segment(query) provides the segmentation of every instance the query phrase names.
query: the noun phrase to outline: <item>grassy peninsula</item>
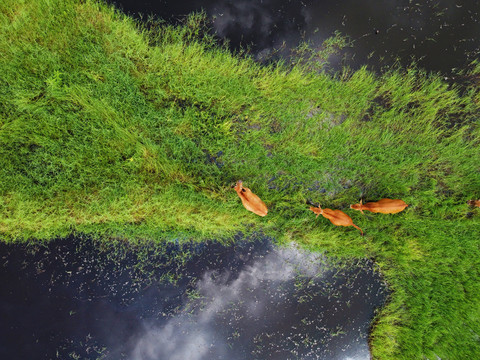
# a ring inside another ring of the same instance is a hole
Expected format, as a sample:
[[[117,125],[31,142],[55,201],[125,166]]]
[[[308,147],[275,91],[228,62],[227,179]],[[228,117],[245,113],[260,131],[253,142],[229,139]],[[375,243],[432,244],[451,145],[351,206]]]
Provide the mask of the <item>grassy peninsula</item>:
[[[480,67],[474,64],[464,75],[465,86],[450,86],[440,77],[414,68],[394,70],[379,77],[365,69],[331,75],[315,67],[316,55],[294,63],[263,66],[246,57],[232,54],[201,27],[202,16],[192,16],[181,26],[157,25],[148,30],[112,8],[89,0],[4,0],[0,2],[0,238],[6,242],[50,239],[79,231],[108,239],[183,239],[228,238],[239,232],[261,231],[283,242],[293,241],[336,257],[371,257],[377,262],[392,291],[391,299],[375,321],[371,335],[371,348],[374,359],[471,359],[480,358],[480,208],[470,209],[465,201],[480,198],[480,94],[478,90]],[[348,208],[359,200],[374,201],[384,197],[404,199],[411,206],[397,215],[361,214]],[[363,238],[355,228],[337,227],[308,211],[307,201],[344,211],[366,232]],[[246,211],[231,186],[239,178],[265,201],[270,211],[264,219]]]

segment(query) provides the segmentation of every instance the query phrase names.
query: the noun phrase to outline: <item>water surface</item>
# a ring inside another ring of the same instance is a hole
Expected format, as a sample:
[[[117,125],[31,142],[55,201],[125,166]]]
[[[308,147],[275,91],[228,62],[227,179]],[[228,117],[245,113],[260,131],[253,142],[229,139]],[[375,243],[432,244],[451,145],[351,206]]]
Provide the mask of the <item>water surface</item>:
[[[387,293],[385,285],[368,260],[346,266],[334,265],[320,254],[307,252],[292,246],[279,248],[268,239],[261,237],[237,241],[234,245],[224,246],[217,242],[183,245],[172,243],[161,245],[145,244],[136,248],[118,247],[103,248],[82,236],[53,241],[46,246],[0,245],[0,279],[2,286],[0,301],[0,359],[130,359],[134,360],[171,359],[369,359],[368,332],[375,310],[384,303]]]
[[[287,49],[297,46],[302,39],[310,42],[314,48],[320,46],[323,41],[338,31],[354,40],[354,47],[343,54],[346,58],[345,64],[355,68],[367,64],[378,70],[391,66],[397,62],[408,67],[414,58],[420,67],[432,71],[439,71],[450,77],[454,68],[463,68],[479,55],[480,47],[480,5],[479,1],[455,0],[431,0],[419,1],[403,0],[383,1],[365,0],[361,1],[353,0],[188,0],[184,1],[164,0],[110,0],[131,15],[153,15],[159,18],[175,21],[192,12],[204,10],[211,19],[214,29],[219,36],[229,39],[232,49],[249,46],[256,57],[262,59],[283,46]],[[332,59],[337,70],[342,63],[340,58]]]

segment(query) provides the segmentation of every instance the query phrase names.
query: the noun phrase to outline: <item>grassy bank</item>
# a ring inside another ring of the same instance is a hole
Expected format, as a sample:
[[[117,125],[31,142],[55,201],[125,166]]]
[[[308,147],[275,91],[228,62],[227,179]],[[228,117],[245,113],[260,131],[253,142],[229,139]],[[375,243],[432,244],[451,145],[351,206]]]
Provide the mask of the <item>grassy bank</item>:
[[[479,111],[480,95],[476,88],[480,67],[473,67],[465,78],[472,84],[461,90],[446,84],[441,78],[412,68],[394,71],[379,77],[364,69],[333,75],[318,73],[309,61],[298,61],[296,66],[276,64],[267,67],[229,53],[198,27],[201,17],[191,17],[184,27],[157,26],[151,31],[141,30],[132,20],[94,1],[25,0],[0,2],[0,235],[3,241],[25,241],[31,238],[48,239],[78,231],[104,236],[142,239],[228,237],[240,231],[262,231],[282,241],[294,241],[338,257],[372,257],[378,263],[394,294],[376,321],[371,337],[373,357],[380,359],[471,359],[480,357],[480,255],[479,242],[480,209],[469,209],[465,201],[480,198]],[[401,198],[411,205],[398,215],[363,215],[347,208],[361,198],[371,202],[383,197]],[[354,228],[338,228],[308,211],[307,201],[346,211],[365,232],[364,238]],[[246,211],[230,186],[239,179],[263,199],[270,210],[264,219]]]

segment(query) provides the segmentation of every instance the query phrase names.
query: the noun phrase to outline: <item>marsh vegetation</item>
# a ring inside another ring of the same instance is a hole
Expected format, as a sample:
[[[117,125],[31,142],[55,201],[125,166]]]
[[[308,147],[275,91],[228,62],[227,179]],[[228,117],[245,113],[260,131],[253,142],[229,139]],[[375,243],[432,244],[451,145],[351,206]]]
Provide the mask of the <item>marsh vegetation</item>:
[[[463,85],[448,84],[438,75],[425,72],[414,65],[377,75],[364,68],[328,74],[314,60],[328,58],[325,52],[299,51],[298,62],[261,65],[249,57],[233,54],[203,27],[204,17],[194,14],[181,25],[151,24],[148,29],[110,7],[91,1],[27,0],[19,1],[5,0],[0,3],[0,230],[3,242],[45,240],[80,232],[108,241],[150,241],[233,238],[234,233],[260,231],[283,243],[295,242],[306,248],[338,258],[373,258],[393,291],[388,303],[376,319],[369,339],[374,359],[403,359],[425,358],[459,359],[480,357],[480,289],[479,208],[469,208],[465,201],[480,198],[479,64],[475,62],[461,73]],[[321,203],[325,207],[344,210],[365,233],[364,238],[352,227],[334,227],[328,222],[315,222],[306,202]],[[365,214],[349,209],[349,205],[383,198],[402,199],[410,206],[398,215]],[[244,210],[231,185],[241,178],[268,206],[268,215],[262,218]],[[340,45],[340,38],[329,41]]]

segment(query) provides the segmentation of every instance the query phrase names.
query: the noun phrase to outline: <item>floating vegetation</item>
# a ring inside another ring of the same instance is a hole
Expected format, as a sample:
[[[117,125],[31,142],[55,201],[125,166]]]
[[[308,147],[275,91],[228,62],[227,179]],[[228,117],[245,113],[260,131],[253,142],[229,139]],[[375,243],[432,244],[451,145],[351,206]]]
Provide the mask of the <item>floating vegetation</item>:
[[[370,261],[335,263],[320,254],[302,250],[294,246],[277,247],[270,240],[260,236],[242,240],[226,246],[216,242],[199,244],[147,243],[142,246],[119,244],[105,247],[83,235],[53,241],[44,246],[8,245],[0,244],[0,276],[3,282],[0,311],[3,320],[0,329],[7,337],[1,352],[6,357],[76,359],[113,359],[146,360],[163,358],[176,359],[289,359],[293,356],[333,359],[340,354],[350,353],[368,359],[368,328],[376,309],[384,303],[387,295],[386,286]]]

